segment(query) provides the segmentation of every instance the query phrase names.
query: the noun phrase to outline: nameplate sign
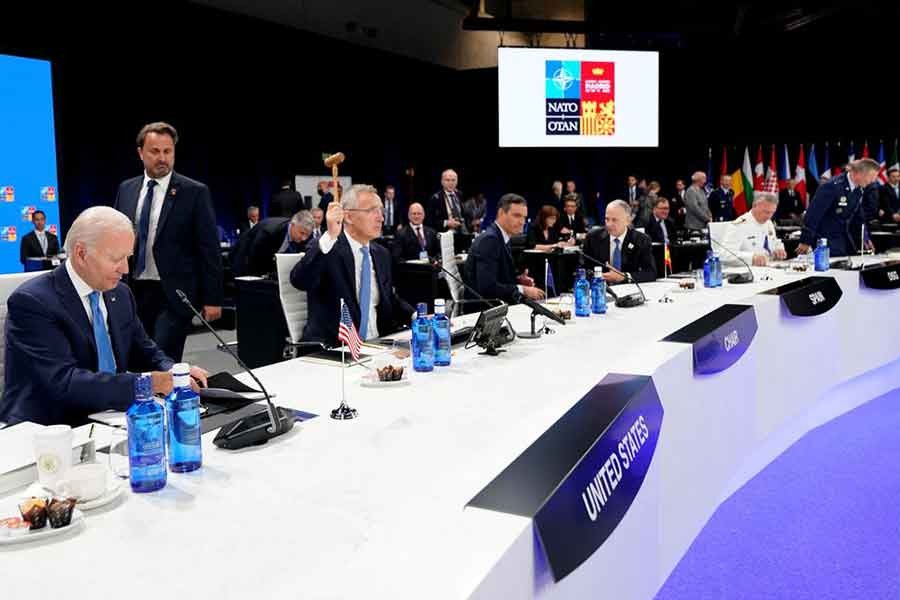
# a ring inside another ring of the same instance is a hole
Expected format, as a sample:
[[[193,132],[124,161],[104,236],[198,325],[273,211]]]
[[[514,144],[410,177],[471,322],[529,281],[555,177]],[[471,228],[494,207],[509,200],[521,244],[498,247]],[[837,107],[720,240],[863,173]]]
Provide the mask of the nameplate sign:
[[[662,341],[685,343],[691,344],[693,349],[694,374],[709,374],[723,371],[735,363],[748,349],[758,328],[754,307],[748,305],[726,304],[696,320],[666,337]]]
[[[761,293],[780,296],[784,304],[792,315],[806,317],[824,314],[838,303],[842,295],[842,291],[838,283],[833,277],[825,276],[812,276],[768,290]]]
[[[887,290],[900,288],[900,261],[893,260],[867,267],[860,271],[861,280],[865,286],[872,289]]]
[[[555,581],[559,581],[578,567],[602,545],[623,518],[640,490],[654,454],[663,417],[663,409],[651,377],[611,373],[593,388],[466,505],[529,517],[533,520]]]

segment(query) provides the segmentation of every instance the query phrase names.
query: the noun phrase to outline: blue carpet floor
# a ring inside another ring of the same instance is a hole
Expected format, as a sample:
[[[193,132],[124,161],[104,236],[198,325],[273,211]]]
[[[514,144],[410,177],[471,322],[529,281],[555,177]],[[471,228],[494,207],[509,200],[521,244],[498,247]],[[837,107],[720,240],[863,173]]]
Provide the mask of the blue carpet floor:
[[[662,588],[657,600],[752,599],[877,599],[900,598],[900,388],[808,433],[719,507]]]

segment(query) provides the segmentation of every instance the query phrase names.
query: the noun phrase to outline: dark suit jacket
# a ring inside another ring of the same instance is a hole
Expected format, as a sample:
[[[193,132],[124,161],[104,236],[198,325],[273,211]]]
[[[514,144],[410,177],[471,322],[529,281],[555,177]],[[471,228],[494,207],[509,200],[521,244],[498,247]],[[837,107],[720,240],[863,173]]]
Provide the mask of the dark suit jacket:
[[[57,236],[45,230],[47,241],[47,254],[44,253],[34,231],[28,233],[22,238],[20,246],[20,262],[24,265],[26,262],[26,258],[33,257],[44,257],[53,256],[59,254],[59,242]]]
[[[818,238],[828,238],[831,256],[845,256],[858,252],[861,225],[877,217],[877,192],[874,185],[862,190],[858,187],[851,192],[847,174],[844,173],[820,185],[808,206],[804,218],[804,225],[801,235],[800,242],[815,248]]]
[[[560,238],[558,230],[554,227],[548,230],[548,237],[545,237],[542,231],[538,229],[537,225],[533,225],[529,229],[527,236],[526,245],[526,249],[534,249],[536,245],[541,245],[554,244],[558,242]]]
[[[431,195],[425,207],[426,213],[425,224],[438,232],[448,231],[444,224],[449,217],[446,204],[444,191],[442,189]],[[465,214],[463,209],[464,199],[463,192],[457,189],[456,194],[460,212],[460,217],[466,229],[460,228],[455,231],[459,232],[467,232],[471,229],[465,218]]]
[[[385,205],[385,212],[384,231],[388,234],[392,234],[397,230],[398,226],[406,224],[408,220],[407,213],[407,208],[404,203],[401,202],[399,198],[395,195],[393,202],[394,208],[394,222],[392,227],[388,227],[386,207]]]
[[[633,229],[628,229],[622,244],[622,271],[630,274],[636,282],[647,282],[656,280],[656,269],[654,260],[652,256],[652,243],[650,237]],[[604,228],[592,231],[586,237],[583,250],[586,255],[602,263],[611,262],[610,249],[610,237],[608,231]],[[588,266],[593,267],[594,262]]]
[[[408,260],[419,259],[420,243],[412,225],[407,225],[396,232],[392,250],[394,260],[398,262]],[[428,253],[429,257],[441,257],[440,242],[437,233],[430,227],[423,225],[423,235],[425,239],[425,249]]]
[[[11,423],[30,421],[46,425],[57,424],[79,425],[85,423],[89,414],[109,409],[126,410],[133,402],[135,373],[153,370],[168,370],[173,363],[146,334],[136,314],[134,297],[124,282],[103,294],[108,313],[109,332],[118,371],[115,375],[97,372],[98,359],[93,330],[84,307],[64,266],[25,282],[9,297],[6,336],[5,390],[0,406],[0,421]]]
[[[795,190],[792,195],[788,189],[784,189],[779,192],[779,199],[775,217],[778,219],[791,219],[793,214],[802,215],[804,211],[802,200],[799,194]]]
[[[879,208],[884,211],[884,215],[880,216],[880,220],[885,223],[894,223],[892,215],[900,211],[900,198],[895,192],[892,186],[885,184],[879,187]]]
[[[274,257],[284,240],[291,219],[283,217],[274,217],[261,220],[256,226],[245,235],[241,236],[234,254],[232,268],[235,276],[255,275],[262,276],[275,272]],[[301,251],[304,250],[295,246],[288,250]]]
[[[679,196],[677,191],[673,191],[672,195],[670,198],[670,214],[677,226],[679,228],[683,227],[684,221],[684,215],[679,212],[685,208],[685,203],[683,198]],[[682,194],[686,193],[686,188]]]
[[[650,219],[645,229],[652,242],[664,243],[664,238],[662,229],[656,217],[651,215]],[[674,222],[670,219],[665,219],[666,232],[667,232],[670,245],[674,242],[676,229]]]
[[[302,197],[299,193],[288,188],[284,188],[275,193],[270,200],[268,212],[268,217],[291,217],[297,212],[303,209],[309,209],[310,207],[306,205]]]
[[[476,237],[472,244],[464,266],[465,282],[486,299],[500,299],[508,303],[517,303],[521,296],[517,286],[517,276],[511,252],[505,244],[498,225],[494,223],[482,233]],[[468,300],[479,299],[467,289],[464,296]]]
[[[725,190],[721,188],[717,188],[710,193],[708,199],[708,203],[713,221],[722,222],[732,221],[735,217],[733,204],[734,194],[733,190]]]
[[[574,216],[574,226],[570,224],[568,215],[564,213],[561,213],[555,226],[558,233],[563,228],[568,228],[573,230],[575,234],[586,233],[586,226],[584,218],[578,211]]]
[[[290,279],[293,286],[307,292],[308,322],[304,331],[304,340],[320,341],[333,346],[337,345],[337,331],[340,314],[340,299],[344,298],[357,330],[360,324],[360,309],[357,297],[354,259],[345,233],[342,233],[328,254],[321,253],[318,243],[310,245],[308,252],[292,270]],[[393,288],[390,255],[387,249],[376,243],[369,243],[370,252],[378,286],[380,300],[377,309],[377,326],[380,334],[385,335],[397,330],[400,325],[409,323],[413,311],[412,307],[396,295]]]
[[[188,317],[192,313],[176,296],[175,289],[181,289],[195,306],[221,306],[223,302],[223,271],[215,217],[208,187],[204,184],[173,172],[166,192],[157,227],[153,253],[170,310]],[[114,207],[136,223],[136,212],[143,179],[143,175],[122,182],[119,187]],[[135,255],[129,260],[132,274],[137,253],[135,248]]]
[[[328,205],[334,200],[334,195],[330,192],[325,192],[320,198],[319,202],[318,207],[323,210],[323,213],[327,214]],[[323,216],[323,227],[325,224],[325,220]]]

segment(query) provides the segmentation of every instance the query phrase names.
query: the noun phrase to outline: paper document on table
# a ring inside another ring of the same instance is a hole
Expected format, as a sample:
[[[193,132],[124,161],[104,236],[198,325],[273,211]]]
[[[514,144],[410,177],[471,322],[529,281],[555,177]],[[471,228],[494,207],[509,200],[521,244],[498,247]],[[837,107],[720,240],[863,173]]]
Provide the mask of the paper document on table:
[[[640,290],[636,284],[630,284],[625,283],[621,284],[618,284],[610,287],[615,294],[615,295],[620,297],[629,295],[634,294],[640,294]]]

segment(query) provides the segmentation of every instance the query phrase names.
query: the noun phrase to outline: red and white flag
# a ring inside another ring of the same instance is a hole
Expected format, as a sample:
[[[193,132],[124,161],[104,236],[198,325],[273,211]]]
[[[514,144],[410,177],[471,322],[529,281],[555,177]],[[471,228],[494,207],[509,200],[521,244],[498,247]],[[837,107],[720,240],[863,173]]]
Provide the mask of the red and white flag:
[[[779,191],[776,154],[774,145],[772,144],[769,164],[766,173],[766,180],[763,189],[768,192],[774,193],[777,195]]]
[[[805,207],[808,203],[806,184],[806,163],[803,143],[801,143],[800,146],[794,179],[795,181],[795,190],[803,201]]]
[[[759,191],[763,190],[765,183],[765,178],[763,152],[761,145],[759,144],[753,174],[753,189]]]

